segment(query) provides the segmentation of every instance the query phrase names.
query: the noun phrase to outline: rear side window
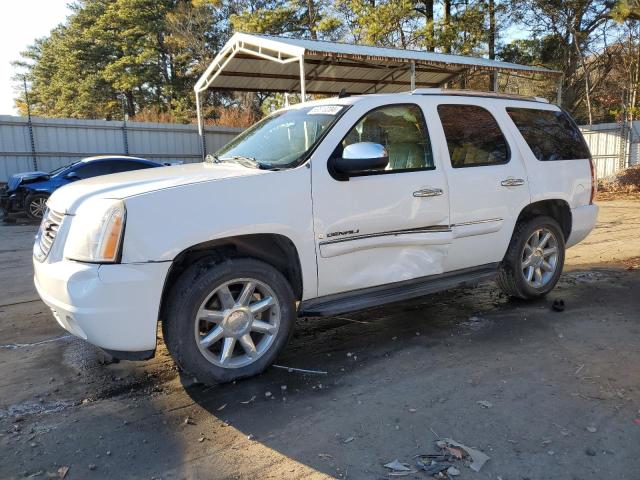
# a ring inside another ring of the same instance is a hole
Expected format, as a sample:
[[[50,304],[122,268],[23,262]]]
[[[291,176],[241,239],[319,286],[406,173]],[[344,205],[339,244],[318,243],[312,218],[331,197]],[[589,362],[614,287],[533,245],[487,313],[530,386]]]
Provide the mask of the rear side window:
[[[151,168],[153,165],[148,164],[141,162],[126,160],[115,160],[111,162],[111,173],[117,173],[136,170],[141,169]]]
[[[111,166],[109,162],[105,161],[93,161],[82,164],[74,169],[74,170],[78,177],[82,179],[91,178],[97,176],[105,175],[111,173]]]
[[[590,157],[589,150],[576,126],[565,112],[523,108],[507,108],[507,112],[517,127],[536,158],[541,161],[581,159],[586,159]]]
[[[507,163],[509,159],[509,149],[505,138],[497,122],[491,113],[482,107],[471,105],[455,105],[438,105],[438,112],[443,128],[450,156],[451,164],[453,168],[484,166]]]

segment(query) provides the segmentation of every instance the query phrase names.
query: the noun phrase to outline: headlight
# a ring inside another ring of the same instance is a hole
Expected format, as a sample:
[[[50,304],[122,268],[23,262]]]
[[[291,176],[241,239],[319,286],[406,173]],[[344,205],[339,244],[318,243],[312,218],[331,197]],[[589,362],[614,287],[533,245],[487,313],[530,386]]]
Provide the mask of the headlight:
[[[80,261],[102,263],[113,263],[119,260],[120,250],[124,229],[126,213],[124,204],[121,200],[101,199],[94,199],[83,203],[78,209],[76,215],[72,217],[71,227],[65,244],[64,255],[68,259]]]

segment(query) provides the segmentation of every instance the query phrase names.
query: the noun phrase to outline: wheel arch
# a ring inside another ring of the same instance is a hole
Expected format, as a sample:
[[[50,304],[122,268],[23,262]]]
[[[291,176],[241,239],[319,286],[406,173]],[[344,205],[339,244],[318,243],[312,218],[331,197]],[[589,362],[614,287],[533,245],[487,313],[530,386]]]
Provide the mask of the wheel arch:
[[[560,199],[547,199],[532,203],[523,208],[516,221],[516,225],[522,222],[538,216],[548,216],[555,219],[561,227],[565,241],[569,238],[572,228],[572,216],[571,209],[567,201]]]
[[[179,253],[174,259],[167,275],[161,296],[160,319],[163,317],[169,292],[179,277],[189,266],[198,261],[209,257],[213,259],[250,257],[268,263],[281,272],[289,282],[297,300],[301,300],[303,292],[303,283],[302,268],[298,250],[292,240],[282,234],[246,234],[222,238],[204,242],[188,247]]]

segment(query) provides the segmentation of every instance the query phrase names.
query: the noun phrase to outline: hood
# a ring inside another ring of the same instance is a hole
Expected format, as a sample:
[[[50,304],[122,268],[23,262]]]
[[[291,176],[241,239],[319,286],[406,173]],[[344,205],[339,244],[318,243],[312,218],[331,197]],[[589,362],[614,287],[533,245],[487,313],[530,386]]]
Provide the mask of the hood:
[[[215,164],[207,163],[198,163],[166,167],[145,169],[96,177],[71,183],[55,191],[49,199],[47,206],[58,213],[74,214],[80,204],[91,197],[99,198],[122,199],[155,191],[197,183],[220,180],[230,178],[266,174],[270,171],[244,167],[238,164],[228,163]]]
[[[8,190],[11,191],[15,190],[20,184],[24,184],[33,182],[37,181],[46,180],[50,178],[50,174],[46,172],[36,171],[32,172],[27,172],[17,173],[9,177],[7,182]]]

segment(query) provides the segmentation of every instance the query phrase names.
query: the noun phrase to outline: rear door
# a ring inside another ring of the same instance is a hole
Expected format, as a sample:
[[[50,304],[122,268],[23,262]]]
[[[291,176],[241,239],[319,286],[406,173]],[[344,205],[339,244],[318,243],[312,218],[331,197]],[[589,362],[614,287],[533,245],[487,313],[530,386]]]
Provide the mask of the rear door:
[[[447,272],[501,261],[507,249],[519,213],[530,201],[528,179],[521,155],[508,131],[501,127],[508,119],[504,109],[497,100],[456,97],[430,97],[429,115],[440,120],[434,135],[442,145],[441,153],[450,188],[450,220],[453,239],[452,246],[444,266]]]
[[[449,228],[449,191],[442,166],[434,157],[430,137],[422,108],[422,97],[398,97],[398,103],[381,103],[385,97],[370,97],[355,104],[343,116],[323,142],[312,158],[312,183],[315,237],[317,253],[319,296],[380,285],[441,273],[451,240]],[[387,149],[390,159],[387,168],[352,177],[345,181],[334,177],[327,166],[331,155],[340,155],[344,146],[359,142],[372,142],[381,144]]]

